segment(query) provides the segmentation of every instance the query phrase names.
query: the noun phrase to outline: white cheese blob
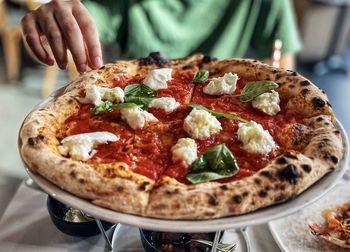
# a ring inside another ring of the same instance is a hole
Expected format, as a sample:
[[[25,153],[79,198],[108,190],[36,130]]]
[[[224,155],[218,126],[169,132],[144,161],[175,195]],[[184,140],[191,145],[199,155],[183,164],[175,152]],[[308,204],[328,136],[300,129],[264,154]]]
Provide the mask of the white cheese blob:
[[[237,81],[239,78],[237,74],[233,74],[230,72],[225,74],[223,77],[214,78],[203,88],[203,92],[210,95],[216,95],[231,94],[235,91],[236,87]]]
[[[239,123],[239,128],[237,132],[238,138],[243,144],[243,148],[247,151],[251,153],[255,153],[266,154],[278,147],[274,141],[272,137],[268,131],[263,129],[262,125],[259,124],[254,121],[251,121],[246,123]]]
[[[108,142],[114,142],[119,140],[119,136],[117,136],[109,132],[101,131],[102,132],[85,133],[69,136],[63,139],[60,146],[57,147],[61,155],[66,156],[69,154],[71,158],[76,160],[85,161],[91,158],[94,154],[94,148],[101,144],[105,144]]]
[[[218,133],[222,130],[221,124],[217,119],[216,117],[212,115],[208,112],[204,110],[200,110],[193,108],[189,115],[185,118],[184,123],[184,128],[185,130],[192,138],[197,139],[203,140],[208,138],[212,135]]]
[[[171,80],[172,76],[171,77],[172,71],[172,69],[168,68],[159,68],[161,69],[156,69],[152,70],[144,80],[143,83],[149,87],[154,90],[164,89],[168,87],[167,82],[167,81]]]
[[[138,129],[142,129],[148,121],[149,122],[157,122],[158,120],[154,115],[146,111],[145,111],[138,107],[134,108],[126,108],[119,110],[121,111],[122,119],[126,121],[131,128],[135,130]]]
[[[273,116],[277,114],[280,110],[280,105],[279,107],[280,102],[279,95],[277,91],[272,90],[271,92],[264,93],[255,98],[252,102],[252,105],[253,107],[258,109],[269,115]]]
[[[189,138],[180,138],[175,145],[171,147],[172,155],[172,161],[175,163],[179,162],[186,167],[190,166],[197,158],[197,147],[196,143],[193,139]]]
[[[170,97],[163,97],[159,98],[156,98],[151,101],[149,105],[149,108],[155,108],[162,109],[166,112],[168,113],[173,111],[179,107],[180,105],[174,98]]]
[[[95,85],[91,85],[86,89],[86,93],[84,98],[79,98],[80,103],[89,103],[93,104],[97,106],[101,104],[103,99],[104,100],[109,100],[115,103],[120,103],[124,102],[124,91],[119,87],[111,88],[99,87]]]

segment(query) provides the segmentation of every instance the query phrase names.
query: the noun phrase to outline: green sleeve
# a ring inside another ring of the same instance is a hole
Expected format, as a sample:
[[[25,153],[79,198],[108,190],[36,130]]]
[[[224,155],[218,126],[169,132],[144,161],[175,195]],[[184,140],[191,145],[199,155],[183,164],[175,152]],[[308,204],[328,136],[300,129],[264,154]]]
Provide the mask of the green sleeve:
[[[98,0],[100,1],[84,0],[84,5],[87,9],[95,23],[99,34],[100,40],[103,43],[112,43],[116,41],[117,35],[122,22],[122,16],[123,8],[122,3],[125,1]]]
[[[262,4],[251,42],[251,46],[257,58],[263,59],[271,57],[274,40],[279,39],[283,42],[282,54],[289,53],[297,53],[301,48],[301,44],[294,16],[293,8],[289,0],[278,0],[274,1],[266,0],[262,0]]]

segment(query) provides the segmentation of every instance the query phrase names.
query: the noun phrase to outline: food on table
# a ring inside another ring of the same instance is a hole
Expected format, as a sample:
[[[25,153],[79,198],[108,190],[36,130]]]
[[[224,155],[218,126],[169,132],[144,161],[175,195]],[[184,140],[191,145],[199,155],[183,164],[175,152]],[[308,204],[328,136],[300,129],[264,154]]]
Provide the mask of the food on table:
[[[64,219],[65,221],[72,222],[86,222],[94,220],[92,219],[94,218],[84,213],[80,210],[72,208],[69,208],[65,214]]]
[[[63,189],[103,207],[130,214],[169,219],[209,219],[246,213],[293,198],[329,172],[336,168],[344,153],[343,141],[340,132],[335,125],[335,117],[325,93],[296,72],[275,68],[254,60],[230,59],[221,61],[198,54],[181,59],[167,60],[157,53],[152,53],[147,58],[128,61],[118,61],[82,75],[46,104],[27,115],[20,133],[20,150],[23,159],[31,171],[38,173]]]
[[[342,247],[346,248],[350,248],[350,200],[341,205],[334,208],[329,209],[325,209],[322,213],[322,215],[325,221],[325,225],[321,226],[315,223],[310,223],[309,226],[313,234],[322,238],[327,241]]]

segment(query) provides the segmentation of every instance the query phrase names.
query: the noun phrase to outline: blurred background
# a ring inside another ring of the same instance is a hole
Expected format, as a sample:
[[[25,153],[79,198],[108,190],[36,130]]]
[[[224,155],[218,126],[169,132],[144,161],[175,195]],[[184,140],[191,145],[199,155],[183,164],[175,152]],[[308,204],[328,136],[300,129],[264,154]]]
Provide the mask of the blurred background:
[[[0,201],[0,218],[3,209],[11,198],[20,182],[26,175],[20,160],[17,148],[17,134],[24,117],[32,108],[52,91],[64,85],[77,76],[74,67],[70,67],[68,71],[61,71],[56,66],[50,67],[43,66],[32,60],[26,51],[21,36],[20,21],[25,13],[36,8],[46,1],[24,0],[0,0]],[[295,0],[293,2],[301,39],[303,44],[303,49],[297,56],[296,70],[304,75],[321,88],[325,90],[333,107],[337,117],[344,126],[348,134],[350,134],[350,118],[349,114],[350,102],[350,0]],[[104,50],[105,63],[118,57],[117,46],[105,44]]]

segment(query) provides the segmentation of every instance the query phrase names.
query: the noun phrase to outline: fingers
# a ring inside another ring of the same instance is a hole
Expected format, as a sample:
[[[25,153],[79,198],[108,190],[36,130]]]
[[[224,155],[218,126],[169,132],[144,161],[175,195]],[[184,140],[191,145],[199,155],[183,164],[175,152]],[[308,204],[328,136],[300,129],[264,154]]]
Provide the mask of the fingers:
[[[102,54],[99,39],[98,33],[95,25],[87,11],[79,1],[75,9],[73,7],[73,14],[76,19],[82,33],[84,40],[88,56],[89,67],[95,69],[101,67],[102,63]]]
[[[70,9],[66,7],[65,3],[61,1],[56,1],[53,3],[57,6],[54,7],[59,11],[55,11],[54,14],[55,18],[57,21],[65,41],[66,45],[71,52],[74,61],[77,68],[79,72],[83,72],[87,70],[88,62],[88,58],[86,53],[82,34],[78,24]]]
[[[24,38],[34,55],[37,59],[45,64],[49,65],[53,65],[54,61],[50,56],[43,46],[40,39],[40,29],[37,25],[34,18],[32,13],[28,13],[21,21],[22,30]]]
[[[38,21],[39,25],[41,29],[44,33],[49,44],[58,66],[62,69],[66,69],[67,67],[68,60],[67,59],[67,49],[60,30],[58,25],[55,19],[51,13],[49,13],[45,15],[47,16],[41,15],[39,16]]]

